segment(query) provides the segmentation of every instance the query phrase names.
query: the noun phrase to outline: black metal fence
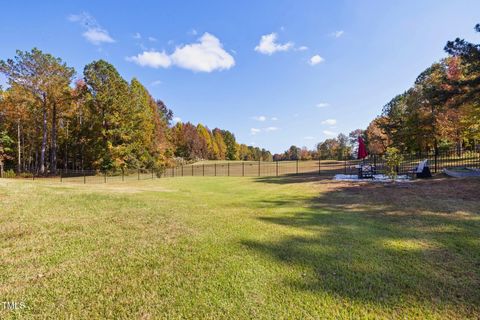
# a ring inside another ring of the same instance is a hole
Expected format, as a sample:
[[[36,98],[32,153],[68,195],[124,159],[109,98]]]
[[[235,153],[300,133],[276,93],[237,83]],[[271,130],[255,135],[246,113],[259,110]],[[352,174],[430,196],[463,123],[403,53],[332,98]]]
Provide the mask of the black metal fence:
[[[365,164],[372,165],[377,173],[381,174],[386,173],[387,169],[386,158],[384,155],[372,155],[362,160],[353,159],[346,157],[342,160],[308,160],[286,161],[263,162],[259,161],[242,161],[206,163],[197,163],[170,168],[166,169],[163,175],[168,177],[189,176],[275,176],[288,175],[315,174],[327,176],[333,176],[336,174],[357,174],[359,164]],[[437,173],[446,168],[460,167],[475,168],[480,168],[480,152],[467,151],[463,152],[449,151],[435,153],[433,152],[428,153],[406,154],[403,155],[403,160],[397,169],[398,174],[407,174],[412,173],[421,160],[428,160],[428,165],[433,173]]]
[[[223,176],[250,177],[296,175],[307,175],[333,176],[337,174],[357,174],[359,164],[368,164],[374,166],[376,172],[381,174],[386,172],[387,168],[385,155],[371,155],[365,159],[359,160],[346,157],[342,160],[307,160],[266,162],[260,161],[224,161],[212,162],[208,161],[173,167],[156,169],[141,169],[109,171],[104,172],[92,170],[58,170],[55,174],[45,175],[40,175],[32,173],[22,173],[19,177],[35,180],[42,179],[55,179],[59,181],[82,183],[97,183],[118,182],[153,179],[168,177],[195,176]],[[461,152],[453,151],[435,152],[419,154],[403,154],[403,160],[397,170],[398,174],[406,174],[411,173],[420,161],[427,159],[432,173],[437,173],[446,168],[460,167],[475,168],[480,168],[480,152],[468,151]],[[18,176],[10,170],[2,177],[14,177]]]

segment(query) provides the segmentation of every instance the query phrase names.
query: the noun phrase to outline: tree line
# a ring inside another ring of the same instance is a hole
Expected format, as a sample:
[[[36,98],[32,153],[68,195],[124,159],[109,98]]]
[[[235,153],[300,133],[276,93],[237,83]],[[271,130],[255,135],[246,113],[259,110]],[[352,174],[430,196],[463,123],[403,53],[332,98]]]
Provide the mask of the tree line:
[[[17,172],[55,173],[59,169],[123,170],[130,168],[160,168],[171,165],[178,161],[192,161],[200,159],[235,160],[271,160],[271,153],[265,150],[237,143],[234,134],[229,131],[216,128],[212,130],[201,124],[182,123],[172,124],[173,112],[160,100],[153,98],[145,87],[135,78],[129,82],[122,78],[114,66],[103,60],[94,61],[84,67],[82,78],[75,80],[75,70],[59,58],[35,48],[30,51],[18,51],[13,59],[0,60],[0,72],[6,77],[8,87],[0,90],[0,166],[9,165],[15,167]]]
[[[293,160],[297,158],[306,158],[315,156],[324,158],[341,159],[347,156],[353,156],[359,135],[363,138],[371,154],[384,154],[389,147],[393,147],[404,153],[421,153],[455,149],[459,152],[466,149],[478,150],[478,142],[480,138],[480,44],[471,43],[463,39],[458,38],[452,41],[448,41],[444,48],[448,56],[434,63],[419,75],[411,88],[395,97],[384,106],[381,114],[371,121],[366,130],[356,129],[347,136],[342,134],[335,138],[328,139],[318,144],[316,150],[304,150],[293,146],[283,154],[274,156],[274,158]],[[475,32],[480,32],[480,23],[475,26]]]

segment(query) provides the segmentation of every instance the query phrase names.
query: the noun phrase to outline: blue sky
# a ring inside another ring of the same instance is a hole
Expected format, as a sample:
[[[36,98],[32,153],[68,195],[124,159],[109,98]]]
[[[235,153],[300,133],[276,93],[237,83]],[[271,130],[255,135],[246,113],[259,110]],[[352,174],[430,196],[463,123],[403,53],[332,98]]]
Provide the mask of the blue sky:
[[[105,59],[113,64],[126,79],[137,78],[147,87],[154,97],[162,99],[182,121],[200,122],[211,128],[220,127],[233,131],[239,142],[264,147],[274,152],[280,152],[292,145],[312,147],[318,142],[338,133],[366,127],[392,97],[408,88],[419,73],[433,62],[445,56],[443,49],[446,41],[459,37],[478,42],[480,37],[472,29],[480,20],[480,1],[264,1],[193,1],[186,1],[38,1],[12,1],[2,4],[2,19],[0,25],[0,60],[13,57],[16,49],[27,50],[36,47],[60,57],[77,70],[77,76],[81,77],[83,66],[93,60]]]

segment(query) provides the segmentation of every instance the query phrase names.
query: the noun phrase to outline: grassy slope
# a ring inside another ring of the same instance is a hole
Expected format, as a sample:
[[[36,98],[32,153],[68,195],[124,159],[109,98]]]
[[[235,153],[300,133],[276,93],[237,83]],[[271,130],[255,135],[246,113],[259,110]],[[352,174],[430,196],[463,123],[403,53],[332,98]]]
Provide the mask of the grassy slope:
[[[445,180],[394,187],[375,185],[358,186],[304,178],[184,178],[101,185],[50,184],[27,181],[0,180],[0,242],[0,296],[2,301],[26,301],[27,309],[15,311],[0,310],[0,318],[49,315],[55,318],[208,318],[289,318],[476,318],[480,317],[480,190],[480,180]]]

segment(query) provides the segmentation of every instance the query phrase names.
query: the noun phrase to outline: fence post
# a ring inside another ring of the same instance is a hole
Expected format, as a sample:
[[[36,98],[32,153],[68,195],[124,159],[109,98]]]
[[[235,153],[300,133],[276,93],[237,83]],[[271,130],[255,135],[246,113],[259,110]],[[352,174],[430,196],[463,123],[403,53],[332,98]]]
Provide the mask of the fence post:
[[[242,178],[244,175],[244,165],[245,165],[243,160],[242,163]]]
[[[205,166],[206,165],[202,164],[202,175],[205,176]]]
[[[320,176],[321,172],[321,159],[319,155],[318,164],[318,173]]]
[[[227,176],[230,176],[230,164],[228,161],[227,166]]]
[[[258,162],[258,175],[259,177],[261,173],[260,169],[261,171],[260,164],[260,159]]]
[[[276,176],[278,176],[278,159],[276,162]]]
[[[63,182],[63,175],[61,170],[60,173],[60,182]]]
[[[153,166],[151,170],[153,171],[151,171],[152,177],[152,181],[154,178],[154,171]]]
[[[137,169],[137,175],[139,181],[140,179],[140,169]]]
[[[438,150],[435,150],[434,159],[434,163],[435,165],[434,170],[436,174],[437,172],[437,162],[438,154]]]
[[[122,166],[122,183],[124,180],[124,169]]]
[[[192,176],[194,176],[194,168],[193,163],[191,167],[192,169]]]
[[[104,183],[108,182],[107,181],[107,172],[105,169],[104,178]]]
[[[297,158],[296,163],[296,173],[298,176],[299,171],[298,173],[298,167],[299,161]]]
[[[182,163],[181,168],[181,175],[183,178],[184,174],[184,167]]]
[[[216,163],[214,163],[214,176],[216,176]]]

